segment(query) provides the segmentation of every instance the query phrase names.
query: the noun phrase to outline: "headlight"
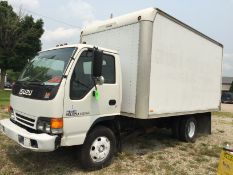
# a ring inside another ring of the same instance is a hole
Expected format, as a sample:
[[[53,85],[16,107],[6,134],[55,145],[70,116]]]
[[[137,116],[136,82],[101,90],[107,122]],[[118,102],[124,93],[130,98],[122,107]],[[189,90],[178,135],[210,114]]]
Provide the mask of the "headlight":
[[[40,117],[37,122],[37,130],[41,131],[45,133],[54,134],[61,134],[63,131],[63,119],[61,118],[57,119],[59,118],[50,118]]]

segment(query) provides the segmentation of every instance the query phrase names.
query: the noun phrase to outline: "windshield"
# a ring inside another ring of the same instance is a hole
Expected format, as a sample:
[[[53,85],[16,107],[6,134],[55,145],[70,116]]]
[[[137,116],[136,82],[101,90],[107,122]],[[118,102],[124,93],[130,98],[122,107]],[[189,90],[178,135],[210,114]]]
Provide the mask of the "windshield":
[[[71,47],[69,48],[65,48],[47,51],[41,52],[33,59],[30,61],[23,71],[18,80],[18,81],[29,82],[39,83],[42,85],[56,85],[60,83],[65,69],[69,61],[69,60],[73,53],[75,49],[75,47]]]

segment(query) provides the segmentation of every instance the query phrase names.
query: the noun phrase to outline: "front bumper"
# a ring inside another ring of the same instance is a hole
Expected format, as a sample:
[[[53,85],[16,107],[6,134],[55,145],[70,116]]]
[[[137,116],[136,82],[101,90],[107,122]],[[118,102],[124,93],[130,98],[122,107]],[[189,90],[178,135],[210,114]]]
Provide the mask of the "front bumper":
[[[10,138],[15,141],[23,147],[34,151],[43,152],[47,152],[54,151],[58,146],[58,136],[52,136],[44,133],[40,134],[28,132],[26,129],[20,127],[14,123],[9,120],[11,119],[3,119],[5,120],[0,120],[0,131],[1,131]]]

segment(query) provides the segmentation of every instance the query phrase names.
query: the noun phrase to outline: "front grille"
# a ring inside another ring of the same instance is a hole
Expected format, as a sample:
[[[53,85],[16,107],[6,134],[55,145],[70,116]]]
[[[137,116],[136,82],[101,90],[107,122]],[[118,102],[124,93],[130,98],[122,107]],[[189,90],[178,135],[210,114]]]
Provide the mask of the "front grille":
[[[23,115],[16,113],[16,117],[17,121],[21,123],[22,124],[23,124],[32,128],[33,126],[34,128],[35,123],[35,119],[29,118]]]

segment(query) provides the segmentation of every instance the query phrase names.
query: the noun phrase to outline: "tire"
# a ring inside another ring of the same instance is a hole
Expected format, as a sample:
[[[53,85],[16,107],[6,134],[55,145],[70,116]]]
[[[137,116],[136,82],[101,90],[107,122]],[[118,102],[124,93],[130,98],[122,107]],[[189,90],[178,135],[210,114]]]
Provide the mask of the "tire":
[[[181,141],[190,142],[195,142],[197,131],[197,122],[195,118],[193,117],[183,117],[185,118],[181,119],[180,125],[180,129],[179,136]]]
[[[109,165],[111,162],[116,151],[116,138],[112,130],[104,126],[95,126],[97,127],[93,128],[87,136],[85,141],[81,148],[80,157],[80,161],[82,168],[89,171],[96,170],[100,169]]]

